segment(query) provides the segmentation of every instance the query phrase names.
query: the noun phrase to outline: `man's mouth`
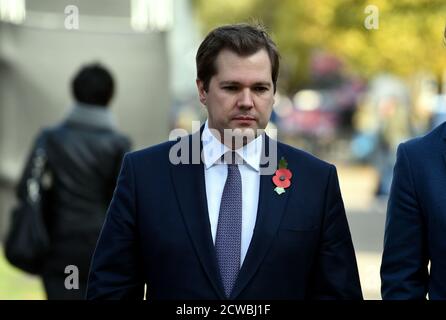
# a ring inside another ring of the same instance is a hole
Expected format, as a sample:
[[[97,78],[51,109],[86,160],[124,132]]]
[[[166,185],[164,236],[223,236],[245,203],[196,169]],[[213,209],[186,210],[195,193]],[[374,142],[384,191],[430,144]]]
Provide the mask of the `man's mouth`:
[[[253,117],[249,116],[237,116],[233,118],[233,120],[240,121],[244,121],[249,122],[257,120]]]

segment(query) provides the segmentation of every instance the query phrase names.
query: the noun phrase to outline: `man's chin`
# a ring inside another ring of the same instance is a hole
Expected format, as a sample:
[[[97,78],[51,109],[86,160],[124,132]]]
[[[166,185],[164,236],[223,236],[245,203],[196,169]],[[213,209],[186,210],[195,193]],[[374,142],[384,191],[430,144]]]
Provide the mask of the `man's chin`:
[[[229,130],[233,131],[232,132],[232,134],[236,136],[241,135],[257,135],[258,128],[256,127],[258,126],[235,126]]]

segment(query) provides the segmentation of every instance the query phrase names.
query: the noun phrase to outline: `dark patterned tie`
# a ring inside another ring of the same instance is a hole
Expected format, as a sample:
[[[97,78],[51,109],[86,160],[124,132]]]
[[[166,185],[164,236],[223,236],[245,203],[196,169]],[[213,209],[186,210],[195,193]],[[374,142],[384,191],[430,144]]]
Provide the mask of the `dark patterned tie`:
[[[242,223],[242,181],[238,166],[235,162],[235,155],[232,153],[232,161],[227,165],[228,169],[228,173],[222,196],[220,207],[215,245],[220,272],[226,296],[229,297],[237,278],[240,267],[241,237]]]

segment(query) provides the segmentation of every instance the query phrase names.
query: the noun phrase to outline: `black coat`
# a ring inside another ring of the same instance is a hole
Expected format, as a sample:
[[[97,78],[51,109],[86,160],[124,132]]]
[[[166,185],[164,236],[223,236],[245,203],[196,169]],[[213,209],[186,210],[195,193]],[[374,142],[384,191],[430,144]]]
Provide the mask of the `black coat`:
[[[85,281],[88,275],[90,261],[102,226],[106,211],[112,196],[123,156],[130,148],[130,139],[112,129],[66,121],[55,127],[43,130],[37,139],[44,137],[47,160],[47,170],[51,181],[49,189],[44,198],[46,206],[44,213],[47,221],[51,244],[51,251],[43,266],[43,276],[67,276],[64,272],[66,266],[73,265],[78,267],[80,280]],[[26,188],[27,168],[25,170],[17,190],[19,199],[24,197]]]

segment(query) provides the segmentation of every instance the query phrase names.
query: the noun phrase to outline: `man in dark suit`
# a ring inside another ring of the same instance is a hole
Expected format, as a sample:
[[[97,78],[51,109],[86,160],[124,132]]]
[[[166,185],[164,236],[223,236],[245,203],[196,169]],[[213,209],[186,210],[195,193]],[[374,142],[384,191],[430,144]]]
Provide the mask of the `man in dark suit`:
[[[446,164],[446,124],[442,124],[424,137],[416,138],[401,144],[398,148],[391,191],[388,204],[385,235],[381,269],[382,286],[381,290],[383,299],[426,299],[426,294],[431,299],[446,299],[446,260],[445,256],[446,244],[444,238],[446,227],[446,194],[444,190],[446,183],[446,177],[444,173]],[[430,272],[428,267],[430,262]]]
[[[271,115],[279,65],[278,53],[275,45],[263,29],[243,24],[220,27],[210,32],[197,51],[197,84],[200,100],[207,107],[208,119],[198,132],[177,141],[171,141],[126,155],[117,185],[97,247],[91,268],[87,299],[111,299],[142,298],[147,284],[147,299],[362,299],[356,261],[335,167],[299,150],[273,140],[263,133]]]

